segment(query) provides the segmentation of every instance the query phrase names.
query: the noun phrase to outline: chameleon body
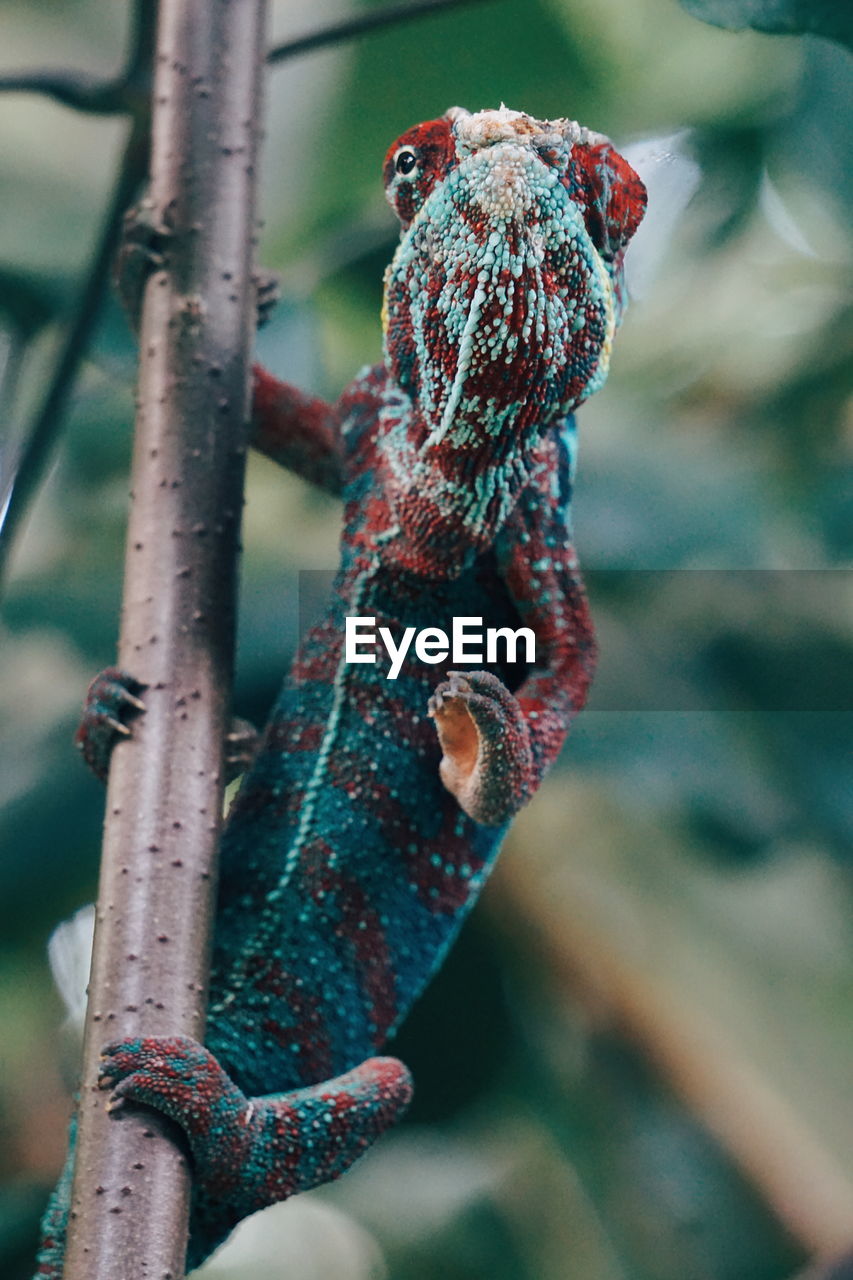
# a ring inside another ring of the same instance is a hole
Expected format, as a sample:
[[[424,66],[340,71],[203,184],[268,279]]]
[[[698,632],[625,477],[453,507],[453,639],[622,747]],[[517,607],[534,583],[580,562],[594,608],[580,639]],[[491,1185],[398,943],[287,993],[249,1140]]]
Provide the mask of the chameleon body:
[[[255,370],[254,425],[256,446],[345,501],[341,562],[325,618],[305,639],[283,688],[260,749],[235,799],[223,838],[206,1047],[184,1038],[124,1042],[105,1049],[104,1082],[116,1098],[156,1106],[184,1127],[195,1166],[188,1266],[196,1266],[245,1214],[339,1174],[407,1104],[409,1075],[397,1060],[372,1057],[394,1031],[446,952],[491,868],[510,818],[534,791],[585,698],[594,660],[593,636],[568,522],[574,460],[574,408],[603,383],[622,306],[621,257],[644,212],[645,188],[607,140],[568,121],[542,122],[504,108],[472,115],[458,108],[401,136],[385,157],[385,189],[402,222],[400,246],[385,276],[385,360],[360,374],[333,407]],[[537,646],[535,666],[508,657],[485,670],[454,672],[408,655],[394,682],[380,649],[375,664],[345,662],[345,617],[374,617],[377,626],[451,629],[453,616],[481,616],[490,627],[531,627]],[[87,756],[104,768],[113,731],[142,688],[110,671],[93,683],[82,733]],[[51,1204],[39,1276],[60,1274],[67,1185]]]

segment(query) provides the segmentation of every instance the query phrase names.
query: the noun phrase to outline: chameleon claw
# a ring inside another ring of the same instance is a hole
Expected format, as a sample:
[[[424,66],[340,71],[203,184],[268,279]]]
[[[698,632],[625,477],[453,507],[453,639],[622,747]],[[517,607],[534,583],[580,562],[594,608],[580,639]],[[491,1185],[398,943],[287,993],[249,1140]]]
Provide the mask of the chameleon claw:
[[[257,271],[253,277],[256,300],[256,324],[259,329],[267,324],[274,309],[278,304],[281,298],[281,284],[279,274],[263,271]]]
[[[435,719],[443,714],[448,708],[448,700],[465,694],[471,691],[471,684],[461,672],[448,672],[448,679],[438,687],[428,701],[427,707],[428,715]]]
[[[98,1089],[105,1091],[109,1090],[115,1087],[118,1077],[111,1072],[111,1064],[102,1055],[96,1083]]]
[[[249,769],[259,751],[260,737],[255,727],[247,720],[235,716],[231,722],[230,728],[225,737],[225,761],[226,781],[231,781]]]
[[[145,703],[131,692],[126,686],[122,686],[119,697],[121,702],[139,711],[146,711]],[[144,684],[141,689],[148,688]]]
[[[96,1084],[97,1088],[105,1091],[113,1088],[116,1082],[117,1078],[113,1073],[112,1052],[112,1046],[108,1046],[104,1048],[99,1056],[99,1064]]]

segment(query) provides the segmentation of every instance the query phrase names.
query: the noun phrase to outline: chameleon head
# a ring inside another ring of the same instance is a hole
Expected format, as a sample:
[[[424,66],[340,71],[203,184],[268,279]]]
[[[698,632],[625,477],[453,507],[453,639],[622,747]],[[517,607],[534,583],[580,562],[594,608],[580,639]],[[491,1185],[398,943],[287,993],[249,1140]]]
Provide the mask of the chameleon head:
[[[424,413],[427,445],[446,440],[464,449],[488,443],[500,453],[517,449],[598,389],[606,379],[613,333],[622,311],[622,259],[626,245],[642,219],[647,195],[639,178],[606,138],[568,120],[543,121],[505,107],[471,114],[459,107],[404,133],[388,151],[384,168],[386,195],[403,223],[400,245],[386,273],[383,315],[387,361],[397,383],[417,400]]]

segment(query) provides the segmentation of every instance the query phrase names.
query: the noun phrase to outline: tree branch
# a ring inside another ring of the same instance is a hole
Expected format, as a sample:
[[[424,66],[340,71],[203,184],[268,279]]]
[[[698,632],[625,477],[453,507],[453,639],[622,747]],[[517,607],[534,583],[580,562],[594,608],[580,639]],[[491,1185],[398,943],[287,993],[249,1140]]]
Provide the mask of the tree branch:
[[[34,418],[18,465],[0,509],[4,513],[0,522],[0,581],[3,576],[14,540],[44,473],[62,427],[79,368],[90,342],[102,304],[111,264],[119,244],[124,213],[138,190],[147,169],[148,125],[137,115],[132,123],[87,276],[83,284],[44,396]]]
[[[60,69],[56,70],[37,69],[0,75],[0,92],[16,92],[39,93],[63,105],[82,112],[97,114],[114,114],[126,110],[123,94],[123,84],[121,80],[105,81],[82,72]]]
[[[150,77],[150,63],[156,8],[149,0],[136,0],[132,13],[128,52],[123,70],[116,77],[105,80],[86,73],[69,69],[37,69],[0,75],[0,92],[40,93],[63,105],[85,113],[104,115],[138,111],[141,94],[147,100]]]
[[[64,1280],[95,1280],[184,1274],[189,1181],[185,1161],[163,1122],[136,1112],[108,1114],[97,1086],[99,1055],[106,1040],[180,1033],[202,1038],[223,780],[222,751],[229,708],[234,626],[235,568],[247,434],[250,339],[254,317],[255,181],[265,0],[161,0],[152,121],[151,201],[155,216],[171,230],[164,268],[147,280],[141,320],[139,394],[119,661],[147,685],[145,714],[114,754],[110,774],[81,1094],[75,1176]]]
[[[482,3],[484,0],[413,0],[409,3],[387,6],[329,26],[298,38],[281,43],[270,49],[267,55],[267,62],[273,65],[296,56],[330,46],[367,33],[383,29],[411,20],[428,16],[473,3]]]
[[[40,69],[0,75],[0,92],[39,92],[72,109],[93,114],[116,114],[132,109],[132,92],[141,88],[139,81],[140,65],[132,56],[127,68],[114,79],[104,80],[70,69]],[[429,16],[484,0],[411,0],[410,3],[392,5],[354,17],[279,44],[268,50],[267,61],[273,65],[288,59],[415,19]],[[138,32],[152,21],[153,6],[142,1],[136,8],[134,18],[135,39],[131,43],[133,48],[139,50]]]
[[[122,106],[114,108],[131,113],[130,129],[86,278],[82,285],[46,391],[29,429],[16,470],[0,500],[0,584],[4,575],[12,545],[49,462],[64,421],[79,368],[91,340],[103,300],[111,266],[119,243],[124,213],[136,196],[148,166],[150,76],[153,53],[156,7],[147,0],[135,0],[125,69],[118,79],[92,93],[119,93]],[[88,82],[72,73],[59,73],[59,79],[79,86]],[[14,77],[0,78],[0,89],[12,86]],[[50,78],[51,73],[34,73],[35,77]],[[11,402],[4,401],[4,410],[11,412]]]

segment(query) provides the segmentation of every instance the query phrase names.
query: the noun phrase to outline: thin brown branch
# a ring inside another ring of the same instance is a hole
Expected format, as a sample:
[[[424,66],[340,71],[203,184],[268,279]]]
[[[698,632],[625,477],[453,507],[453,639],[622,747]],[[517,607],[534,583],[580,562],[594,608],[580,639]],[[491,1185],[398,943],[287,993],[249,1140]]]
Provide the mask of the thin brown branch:
[[[0,75],[0,92],[12,93],[19,92],[42,94],[65,106],[84,113],[103,115],[138,112],[141,94],[147,96],[156,7],[150,0],[136,0],[132,12],[128,51],[124,67],[118,75],[105,79],[71,69],[36,69]]]
[[[45,392],[26,438],[19,464],[11,481],[11,491],[4,496],[5,517],[0,528],[0,580],[8,563],[9,553],[34,495],[40,484],[62,428],[79,369],[88,347],[101,309],[111,264],[120,240],[123,215],[138,190],[147,169],[148,130],[138,116],[131,126],[116,179],[106,208],[88,272],[83,284]]]
[[[273,65],[288,59],[324,48],[369,33],[389,28],[408,21],[441,13],[475,3],[482,3],[484,0],[412,0],[414,2],[387,6],[329,26],[295,39],[283,42],[270,49],[267,55],[267,62]]]
[[[121,79],[106,81],[82,72],[60,69],[55,70],[35,69],[0,76],[0,92],[13,93],[18,92],[37,93],[52,99],[60,104],[82,112],[94,114],[115,114],[127,109],[123,92],[124,86]]]
[[[89,266],[77,298],[44,395],[24,439],[20,460],[0,499],[0,584],[4,575],[12,545],[51,458],[64,422],[79,369],[92,337],[103,301],[110,271],[120,238],[124,212],[135,198],[147,171],[149,140],[149,94],[156,8],[149,0],[136,0],[132,13],[128,52],[124,72],[109,90],[121,93],[122,105],[114,109],[130,112],[131,126]],[[4,411],[11,412],[12,402],[5,400]]]
[[[217,845],[223,794],[223,749],[231,686],[237,553],[249,403],[249,362],[254,313],[255,172],[260,126],[259,94],[263,62],[266,1],[160,0],[152,123],[150,203],[156,219],[170,226],[164,264],[146,283],[140,330],[140,374],[119,661],[146,685],[146,712],[112,755],[81,1089],[75,1173],[64,1280],[109,1280],[184,1275],[189,1182],[186,1164],[166,1125],[152,1116],[107,1112],[96,1079],[104,1041],[133,1037],[203,1033]]]
[[[133,109],[133,90],[139,90],[139,64],[131,59],[126,69],[117,77],[105,80],[69,69],[40,69],[0,75],[0,92],[26,92],[39,93],[75,110],[93,114],[115,114]],[[269,50],[267,60],[271,65],[377,31],[472,4],[484,0],[413,0],[409,3],[392,5],[354,17],[279,44]],[[136,7],[134,22],[136,31],[150,23],[154,6],[143,1]]]

